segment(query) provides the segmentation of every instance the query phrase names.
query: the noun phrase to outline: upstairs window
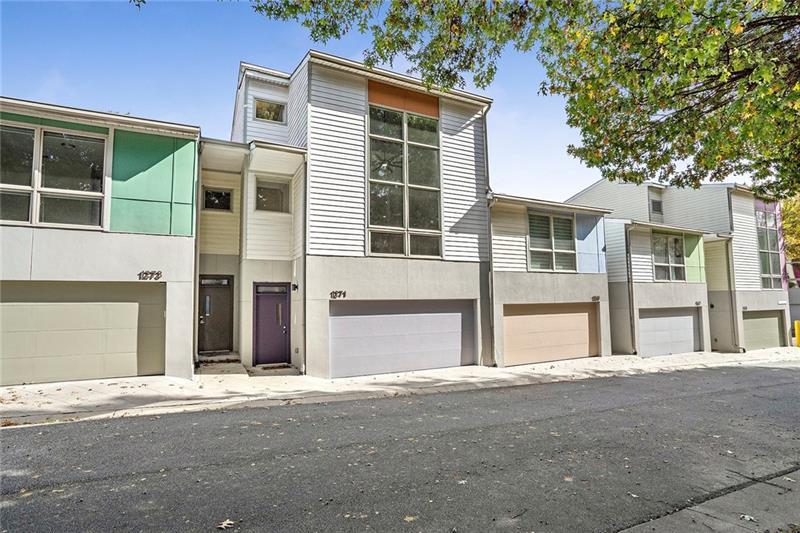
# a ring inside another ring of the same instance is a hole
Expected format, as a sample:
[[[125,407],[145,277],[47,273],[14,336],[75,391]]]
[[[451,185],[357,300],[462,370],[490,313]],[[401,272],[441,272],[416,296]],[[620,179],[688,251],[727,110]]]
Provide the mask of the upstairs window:
[[[654,199],[650,199],[651,205],[651,211],[654,215],[655,214],[663,215],[663,207],[662,200]]]
[[[782,289],[781,263],[777,215],[773,212],[760,209],[756,211],[756,220],[762,289]]]
[[[685,252],[683,236],[657,233],[653,232],[652,237],[653,258],[654,270],[654,277],[656,281],[686,281]]]
[[[286,108],[285,104],[263,100],[255,99],[255,117],[260,120],[282,123],[286,123]]]
[[[5,221],[102,227],[102,212],[104,196],[105,138],[52,130],[45,128],[17,126],[2,124],[0,129],[0,219]]]
[[[441,257],[441,199],[438,119],[374,106],[369,107],[369,166],[368,170],[369,198],[369,248],[372,254]]]
[[[232,194],[230,190],[224,190],[209,188],[204,188],[204,202],[203,207],[207,210],[214,210],[231,211],[231,202]]]
[[[529,213],[529,262],[531,270],[544,271],[577,271],[574,221],[572,217],[555,216]]]
[[[258,182],[256,190],[256,210],[289,213],[289,187],[285,184]]]

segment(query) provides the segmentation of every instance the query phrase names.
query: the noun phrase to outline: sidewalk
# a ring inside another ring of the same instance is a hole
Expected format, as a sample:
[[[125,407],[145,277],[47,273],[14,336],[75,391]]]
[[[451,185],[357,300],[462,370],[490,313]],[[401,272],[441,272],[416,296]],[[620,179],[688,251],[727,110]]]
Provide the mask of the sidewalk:
[[[612,356],[527,365],[503,369],[478,366],[470,366],[330,380],[298,375],[292,370],[265,371],[256,369],[250,375],[241,364],[222,363],[203,366],[192,380],[157,376],[95,380],[0,387],[0,426],[35,423],[108,418],[176,412],[309,402],[322,402],[471,390],[617,376],[741,365],[800,368],[800,348],[777,348],[749,352],[744,354],[697,353],[646,358],[634,356]]]

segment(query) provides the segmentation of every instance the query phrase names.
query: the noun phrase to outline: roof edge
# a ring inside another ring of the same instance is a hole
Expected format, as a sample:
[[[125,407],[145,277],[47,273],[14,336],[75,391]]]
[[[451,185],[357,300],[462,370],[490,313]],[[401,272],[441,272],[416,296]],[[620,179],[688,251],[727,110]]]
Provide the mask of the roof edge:
[[[592,213],[599,214],[608,214],[612,212],[606,209],[576,204],[572,204],[560,202],[510,195],[498,193],[492,193],[492,198],[501,202],[519,205],[523,205],[549,208]]]

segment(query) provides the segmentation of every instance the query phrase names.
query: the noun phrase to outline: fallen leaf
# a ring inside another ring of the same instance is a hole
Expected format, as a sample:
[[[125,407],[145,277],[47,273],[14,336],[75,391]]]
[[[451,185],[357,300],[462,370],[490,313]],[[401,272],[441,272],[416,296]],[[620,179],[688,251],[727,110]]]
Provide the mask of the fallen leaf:
[[[225,519],[225,520],[216,526],[217,528],[223,530],[231,528],[235,525],[235,523],[229,519]]]
[[[789,477],[785,476],[784,478],[783,476],[783,480],[794,483],[797,481]]]
[[[408,523],[416,521],[418,517],[416,516],[415,516],[408,515],[404,517],[404,521]]]
[[[741,520],[752,522],[757,522],[757,520],[753,517],[749,515],[745,514],[741,514],[739,517],[740,521]]]
[[[627,494],[633,498],[638,498],[639,496],[630,492],[627,492]]]

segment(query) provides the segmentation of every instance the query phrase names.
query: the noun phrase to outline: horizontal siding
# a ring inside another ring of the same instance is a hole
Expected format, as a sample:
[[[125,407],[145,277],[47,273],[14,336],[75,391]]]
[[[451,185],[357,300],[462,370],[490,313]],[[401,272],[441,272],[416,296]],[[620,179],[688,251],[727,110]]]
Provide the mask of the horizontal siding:
[[[707,286],[709,291],[721,291],[729,289],[729,273],[727,259],[727,250],[726,241],[715,241],[713,242],[706,242],[704,245]]]
[[[244,119],[245,115],[245,109],[244,104],[245,100],[244,95],[244,88],[239,88],[237,92],[234,104],[234,113],[231,132],[231,141],[236,142],[244,142],[244,135],[245,123]]]
[[[686,189],[671,187],[664,191],[663,196],[664,224],[696,229],[707,232],[718,233],[727,233],[731,231],[730,222],[730,212],[728,202],[728,188],[719,186],[710,186],[697,189]]]
[[[296,70],[290,81],[288,96],[288,105],[287,109],[288,117],[288,143],[295,146],[305,146],[307,141],[308,97],[308,62],[307,58]]]
[[[444,259],[458,261],[488,261],[488,208],[486,200],[487,187],[483,113],[479,108],[462,106],[441,99],[440,109],[443,231],[444,235]]]
[[[492,255],[493,271],[516,271],[523,272],[527,271],[527,211],[523,208],[518,208],[503,206],[496,206],[491,209],[492,225]]]
[[[343,74],[317,66],[311,66],[310,99],[308,123],[308,253],[325,255],[360,256],[365,255],[365,189],[366,81],[360,77]]]
[[[279,213],[255,210],[256,187],[257,181],[253,175],[248,181],[246,221],[246,246],[244,255],[246,259],[277,260],[293,260],[293,218],[291,213]]]
[[[629,218],[634,220],[649,221],[648,186],[641,185],[626,184],[602,180],[567,200],[571,203],[604,208],[612,211],[611,216],[618,218]]]
[[[609,282],[622,282],[627,281],[627,262],[625,238],[625,221],[605,219],[605,228],[606,260]]]
[[[735,288],[739,290],[761,290],[761,285],[757,235],[755,220],[755,209],[753,197],[747,194],[739,193],[730,194],[732,214],[733,228],[732,251],[733,255]]]
[[[240,248],[240,229],[241,176],[237,174],[208,171],[202,171],[201,179],[203,187],[227,189],[232,191],[231,204],[231,211],[209,210],[203,209],[203,196],[201,195],[200,205],[199,248],[201,254],[219,254],[238,255]]]
[[[631,275],[634,282],[652,282],[654,278],[652,259],[651,242],[651,235],[650,231],[639,231],[635,230],[630,232],[631,268]]]
[[[251,79],[247,79],[247,107],[245,111],[247,120],[246,132],[248,141],[253,139],[282,144],[288,144],[288,125],[261,120],[255,118],[255,100],[259,99],[286,104],[288,109],[288,87],[271,84],[267,82]]]

